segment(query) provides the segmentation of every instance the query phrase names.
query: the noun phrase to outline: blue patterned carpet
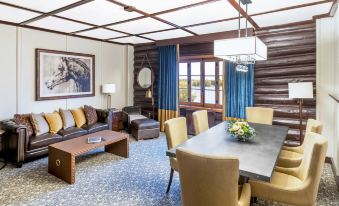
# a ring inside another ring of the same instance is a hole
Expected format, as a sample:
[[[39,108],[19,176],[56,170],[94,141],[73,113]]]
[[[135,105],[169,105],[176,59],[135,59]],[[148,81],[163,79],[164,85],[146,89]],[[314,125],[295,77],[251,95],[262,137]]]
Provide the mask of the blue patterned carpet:
[[[157,205],[161,206],[174,205],[180,205],[180,188],[178,174],[175,174],[170,192],[167,196],[165,192],[169,176],[169,164],[168,159],[165,155],[166,147],[166,141],[163,135],[158,139],[135,142],[130,143],[130,158],[126,159],[115,156],[104,152],[100,149],[90,153],[77,159],[76,184],[70,185],[55,177],[47,172],[47,158],[45,158],[24,164],[23,168],[19,169],[8,166],[3,170],[0,171],[0,205],[91,205],[148,206]],[[326,165],[320,188],[317,205],[338,205],[338,194],[336,191],[333,176],[328,164]],[[267,203],[263,201],[259,201],[257,205],[276,205],[273,203]]]

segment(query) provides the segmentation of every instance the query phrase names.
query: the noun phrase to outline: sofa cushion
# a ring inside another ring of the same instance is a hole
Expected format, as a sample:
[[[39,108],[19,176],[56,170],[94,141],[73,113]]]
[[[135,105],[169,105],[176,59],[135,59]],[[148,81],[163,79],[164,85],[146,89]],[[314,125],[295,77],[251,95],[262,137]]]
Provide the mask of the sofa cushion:
[[[150,129],[159,128],[160,126],[159,122],[152,119],[136,119],[138,120],[133,120],[131,123],[132,127],[133,127],[137,129]]]
[[[58,131],[62,129],[63,124],[60,114],[58,112],[54,112],[52,113],[47,113],[45,114],[45,118],[47,121],[49,125],[50,129],[50,133],[54,134],[58,133]]]
[[[34,131],[33,129],[33,125],[31,124],[30,115],[31,114],[16,114],[15,113],[14,118],[15,123],[19,125],[23,125],[27,127],[28,136],[32,136]]]
[[[57,134],[46,133],[38,136],[32,136],[29,141],[29,146],[30,150],[46,147],[51,144],[53,144],[62,141],[62,136],[61,136]]]
[[[38,136],[42,134],[48,133],[49,131],[49,126],[43,114],[44,113],[38,114],[33,114],[32,112],[31,117],[31,123],[32,123],[35,135]]]
[[[63,137],[63,140],[73,139],[74,138],[84,135],[88,134],[88,131],[81,128],[73,127],[69,127],[71,128],[68,128],[64,130],[61,130],[57,133]]]
[[[86,130],[90,133],[92,133],[100,131],[109,129],[109,127],[107,123],[98,123],[100,122],[90,125],[84,125],[82,128]]]
[[[68,129],[66,128],[74,127],[75,125],[75,121],[73,116],[70,110],[67,110],[59,109],[59,111],[63,121],[63,129]]]
[[[98,117],[96,111],[96,109],[90,106],[86,105],[84,107],[84,112],[87,120],[87,124],[90,125],[94,124],[98,122]]]
[[[86,124],[86,118],[84,112],[82,108],[77,108],[79,109],[72,109],[71,111],[75,121],[77,127],[80,128],[84,125]]]

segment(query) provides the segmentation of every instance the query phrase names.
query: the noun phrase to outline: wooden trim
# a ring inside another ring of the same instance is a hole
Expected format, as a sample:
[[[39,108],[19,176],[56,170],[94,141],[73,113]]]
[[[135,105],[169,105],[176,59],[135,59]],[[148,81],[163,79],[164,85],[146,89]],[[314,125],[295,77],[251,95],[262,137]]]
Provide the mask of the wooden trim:
[[[211,42],[215,40],[221,39],[234,38],[238,37],[238,30],[231,30],[233,31],[229,31],[214,33],[207,34],[195,36],[183,37],[171,39],[161,40],[156,41],[156,45],[159,46],[171,45],[178,44],[190,44],[207,42]],[[248,29],[248,36],[253,36],[254,30],[252,29]],[[242,29],[241,32],[242,36],[245,35],[245,29]]]
[[[79,6],[93,1],[94,0],[81,0],[74,3],[60,8],[41,15],[25,21],[19,24],[24,25],[25,25],[39,20],[53,15],[70,9],[74,8]]]
[[[186,109],[191,109],[202,110],[206,109],[204,110],[208,109],[206,110],[211,110],[218,113],[222,113],[222,109],[218,108],[214,108],[206,107],[197,106],[187,105],[179,104],[179,111],[181,108]]]
[[[313,16],[313,20],[319,19],[323,18],[332,17],[334,16],[337,10],[338,6],[338,0],[333,0],[333,3],[329,12],[325,14],[321,14],[319,15]]]
[[[252,27],[253,25],[255,29],[260,29],[260,28],[257,23],[253,20],[251,16],[248,15],[236,1],[237,0],[228,0],[228,1],[236,10],[240,12],[240,14],[248,20],[252,25]]]
[[[76,98],[90,97],[95,96],[95,55],[89,54],[77,53],[73,52],[69,52],[54,50],[42,49],[38,48],[36,49],[35,50],[35,54],[36,74],[36,101],[51,100],[61,99]],[[92,58],[92,90],[91,94],[73,95],[58,96],[48,97],[41,97],[40,90],[40,53],[42,52],[46,53],[59,54],[70,55],[87,57]]]

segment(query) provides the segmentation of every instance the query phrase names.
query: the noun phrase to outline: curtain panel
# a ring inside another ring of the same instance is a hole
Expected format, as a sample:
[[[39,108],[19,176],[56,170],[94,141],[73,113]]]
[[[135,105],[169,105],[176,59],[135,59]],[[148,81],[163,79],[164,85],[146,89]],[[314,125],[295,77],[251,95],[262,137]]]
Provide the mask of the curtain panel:
[[[225,120],[246,120],[246,107],[252,107],[254,104],[254,65],[248,65],[248,72],[242,72],[236,71],[236,64],[230,62],[226,62],[225,82]]]
[[[160,130],[164,132],[164,121],[177,117],[178,113],[178,69],[177,48],[174,44],[169,46],[165,46],[159,47],[160,63],[159,67],[158,104],[158,119],[160,123]]]

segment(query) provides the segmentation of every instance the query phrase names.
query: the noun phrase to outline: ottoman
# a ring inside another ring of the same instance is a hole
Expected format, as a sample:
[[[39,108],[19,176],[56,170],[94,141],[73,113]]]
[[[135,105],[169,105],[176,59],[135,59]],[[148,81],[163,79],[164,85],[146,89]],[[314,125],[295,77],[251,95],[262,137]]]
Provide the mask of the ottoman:
[[[156,138],[159,137],[160,131],[160,126],[159,122],[152,119],[136,119],[138,120],[133,120],[131,123],[131,133],[133,137],[137,140],[144,139]]]

